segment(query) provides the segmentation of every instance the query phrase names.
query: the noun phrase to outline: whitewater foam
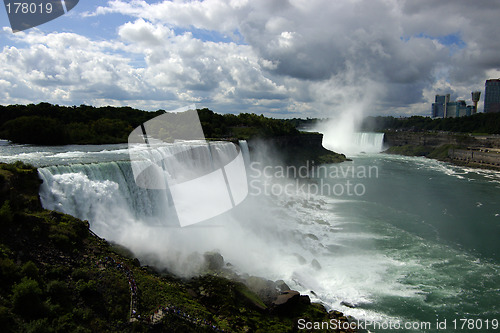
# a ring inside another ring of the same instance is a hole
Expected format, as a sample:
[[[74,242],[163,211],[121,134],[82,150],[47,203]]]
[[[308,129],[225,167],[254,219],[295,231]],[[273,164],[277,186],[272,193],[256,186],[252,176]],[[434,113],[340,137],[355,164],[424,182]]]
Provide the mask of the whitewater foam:
[[[333,151],[343,153],[349,156],[354,156],[363,153],[373,154],[374,153],[379,153],[384,150],[384,133],[354,132],[340,135],[334,131],[330,131],[327,129],[323,131],[323,145],[324,147]]]
[[[161,192],[141,189],[135,186],[129,162],[118,162],[46,167],[38,170],[44,181],[41,190],[42,202],[46,208],[55,209],[89,220],[94,231],[103,237],[129,247],[143,263],[161,265],[180,275],[186,276],[198,273],[203,261],[202,252],[216,250],[239,272],[275,280],[282,279],[291,287],[326,305],[330,309],[340,310],[358,319],[383,321],[410,320],[424,312],[432,314],[478,312],[485,310],[475,310],[474,302],[481,302],[477,297],[495,297],[498,293],[498,265],[451,246],[445,237],[451,230],[440,228],[459,209],[436,197],[423,197],[416,205],[429,209],[433,207],[441,214],[436,221],[418,216],[409,206],[390,205],[374,200],[387,192],[392,199],[395,193],[418,191],[422,185],[419,180],[407,179],[409,172],[417,179],[432,179],[431,185],[443,187],[470,184],[477,186],[496,176],[487,171],[482,174],[426,159],[395,156],[375,157],[365,154],[357,158],[363,164],[386,162],[380,169],[380,179],[367,179],[367,187],[383,182],[371,197],[351,199],[339,197],[327,197],[297,192],[273,196],[252,197],[232,211],[209,221],[204,226],[183,229],[165,226],[168,210]],[[498,212],[491,196],[481,196],[487,188],[479,188],[471,205],[478,211],[486,211],[496,222]],[[479,276],[484,280],[485,290],[478,296],[479,286],[471,281]],[[454,304],[448,312],[442,304]],[[464,181],[461,177],[476,179],[472,182]],[[441,209],[446,209],[449,214],[443,217]],[[286,180],[272,180],[283,185]],[[422,193],[430,194],[427,186]],[[321,268],[312,264],[315,259]],[[488,222],[495,228],[494,220]],[[484,204],[477,209],[477,202]],[[429,201],[433,206],[424,206]]]

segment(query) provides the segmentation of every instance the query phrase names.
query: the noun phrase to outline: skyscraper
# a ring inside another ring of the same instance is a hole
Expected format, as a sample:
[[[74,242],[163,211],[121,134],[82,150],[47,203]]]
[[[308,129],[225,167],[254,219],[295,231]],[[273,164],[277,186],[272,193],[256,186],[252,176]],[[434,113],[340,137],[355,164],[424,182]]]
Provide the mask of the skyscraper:
[[[450,101],[450,94],[445,94],[447,95],[436,95],[435,98],[435,103],[432,104],[432,117],[435,118],[439,117],[440,118],[446,118],[447,116],[447,105]]]
[[[500,112],[500,79],[491,79],[486,81],[485,86],[485,90],[484,111],[485,113],[489,113]]]

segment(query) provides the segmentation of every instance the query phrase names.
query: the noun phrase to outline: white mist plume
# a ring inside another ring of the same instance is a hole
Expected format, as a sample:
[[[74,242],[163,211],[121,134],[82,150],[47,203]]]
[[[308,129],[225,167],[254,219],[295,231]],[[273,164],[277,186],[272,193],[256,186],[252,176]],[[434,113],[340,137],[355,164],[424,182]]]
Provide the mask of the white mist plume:
[[[376,101],[376,97],[381,95],[381,87],[372,81],[366,81],[358,86],[352,85],[334,93],[338,97],[339,104],[334,106],[332,113],[334,113],[328,121],[317,126],[316,130],[323,133],[323,146],[330,150],[348,155],[354,155],[363,152],[380,152],[380,143],[373,144],[368,142],[358,135],[362,120],[371,112],[370,108]]]
[[[356,145],[354,135],[359,129],[359,125],[362,118],[363,108],[360,102],[352,105],[346,105],[343,109],[340,115],[334,118],[319,126],[318,130],[323,133],[323,144],[326,148],[336,152],[347,154],[360,153],[360,147]]]

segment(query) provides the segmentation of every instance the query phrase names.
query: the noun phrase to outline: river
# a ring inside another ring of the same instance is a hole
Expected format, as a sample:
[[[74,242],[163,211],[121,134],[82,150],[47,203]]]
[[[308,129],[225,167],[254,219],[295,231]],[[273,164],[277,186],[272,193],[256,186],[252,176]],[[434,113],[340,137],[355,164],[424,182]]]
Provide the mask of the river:
[[[170,212],[165,207],[165,196],[158,191],[139,189],[134,184],[126,145],[43,147],[1,142],[0,147],[0,162],[22,160],[39,167],[39,173],[44,182],[40,193],[44,207],[68,213],[89,221],[92,229],[100,236],[127,246],[145,263],[160,264],[181,275],[196,274],[202,252],[218,250],[236,271],[275,280],[282,279],[291,287],[332,309],[336,309],[365,322],[370,331],[382,332],[401,327],[401,331],[429,332],[464,331],[461,326],[485,329],[498,327],[500,312],[500,173],[494,171],[470,169],[420,157],[407,157],[371,152],[353,154],[353,162],[309,168],[309,173],[299,181],[285,178],[287,170],[255,164],[247,165],[250,184],[248,197],[236,208],[194,228],[177,228],[168,222]],[[368,144],[372,147],[381,138],[373,138]]]

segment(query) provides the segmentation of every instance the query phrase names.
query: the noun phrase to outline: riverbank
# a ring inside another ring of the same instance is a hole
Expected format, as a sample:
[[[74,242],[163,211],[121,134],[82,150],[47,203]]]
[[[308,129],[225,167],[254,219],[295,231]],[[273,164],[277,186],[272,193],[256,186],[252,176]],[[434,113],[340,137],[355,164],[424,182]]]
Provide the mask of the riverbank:
[[[386,131],[384,138],[384,144],[389,147],[385,152],[391,154],[397,154],[409,156],[423,156],[459,165],[466,166],[491,169],[500,171],[500,135],[477,135],[447,132],[421,132],[399,131]]]
[[[232,272],[218,253],[205,253],[206,274],[190,279],[182,279],[153,267],[144,266],[127,250],[98,237],[89,230],[89,223],[68,215],[43,209],[38,194],[40,184],[37,169],[19,162],[14,164],[0,164],[0,269],[2,273],[0,284],[0,326],[5,332],[36,331],[43,329],[47,332],[73,331],[144,332],[154,331],[161,332],[218,332],[277,331],[284,332],[296,329],[300,318],[313,322],[348,321],[339,311],[327,312],[322,305],[311,303],[309,297],[292,290],[282,281],[270,281],[257,277],[242,277]]]

